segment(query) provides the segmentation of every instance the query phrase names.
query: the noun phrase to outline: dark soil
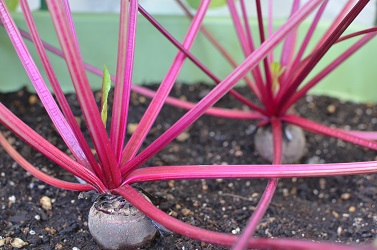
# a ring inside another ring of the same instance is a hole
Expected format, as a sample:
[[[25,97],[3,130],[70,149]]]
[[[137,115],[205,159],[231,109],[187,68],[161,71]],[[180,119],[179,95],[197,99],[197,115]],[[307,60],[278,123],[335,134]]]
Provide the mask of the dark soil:
[[[276,195],[257,231],[258,237],[283,237],[358,244],[370,243],[376,237],[377,209],[375,203],[377,199],[377,188],[376,175],[361,175],[355,176],[323,178],[289,179],[280,180]],[[78,193],[57,189],[45,184],[28,174],[0,148],[0,235],[6,244],[0,249],[12,249],[9,242],[16,238],[20,238],[27,243],[26,249],[100,249],[88,232],[87,215],[91,205],[90,201],[78,198]],[[264,178],[247,180],[210,180],[161,182],[142,184],[141,187],[157,198],[159,207],[171,215],[187,223],[208,229],[236,234],[240,232],[257,204],[267,182]],[[197,121],[187,132],[187,137],[173,142],[150,161],[147,165],[208,164],[219,163],[238,164],[267,163],[254,152],[252,132],[255,127],[255,122],[220,119],[206,116]],[[338,127],[365,130],[377,130],[377,107],[373,105],[361,105],[325,97],[308,96],[296,106],[297,112],[303,116],[324,124]],[[346,162],[375,160],[375,152],[334,139],[307,133],[307,152],[301,162]],[[15,93],[0,94],[0,100],[27,123],[60,148],[65,149],[35,95],[23,89]],[[24,157],[42,170],[56,177],[73,181],[73,177],[47,160],[40,154],[26,146],[11,133],[5,132],[8,138]],[[219,247],[196,241],[175,234],[167,237],[158,236],[146,249],[223,249]],[[145,144],[146,146],[180,117],[185,111],[165,106]],[[204,85],[189,86],[177,85],[174,90],[174,95],[191,100],[197,100],[208,91]],[[147,106],[148,100],[133,93],[130,115],[130,123],[137,123]],[[225,97],[218,104],[222,106],[244,108],[231,97]],[[52,200],[52,210],[47,210],[41,207],[40,200],[44,195]],[[75,114],[79,116],[76,99],[70,94],[69,99],[74,107]],[[248,89],[240,89],[243,93],[248,93]]]

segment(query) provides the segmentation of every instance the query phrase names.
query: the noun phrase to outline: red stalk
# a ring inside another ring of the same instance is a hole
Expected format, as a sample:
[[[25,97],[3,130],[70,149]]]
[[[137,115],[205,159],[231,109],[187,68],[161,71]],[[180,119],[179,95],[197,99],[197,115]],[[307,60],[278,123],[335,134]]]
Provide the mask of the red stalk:
[[[65,57],[66,61],[76,92],[82,111],[90,133],[105,175],[106,183],[109,188],[113,188],[119,186],[121,178],[114,152],[108,138],[105,128],[103,124],[86,74],[80,51],[77,45],[69,23],[65,15],[65,11],[62,2],[47,0],[47,2],[55,28],[57,35]]]
[[[348,130],[344,130],[342,131],[353,136],[358,137],[367,140],[377,140],[377,132],[375,131],[364,131]]]
[[[276,190],[278,183],[278,178],[273,178],[268,181],[268,183],[256,208],[252,215],[248,221],[246,226],[237,242],[233,247],[233,250],[241,250],[246,249],[249,238],[253,236],[256,232],[257,226],[262,219],[266,212],[271,202]],[[283,139],[282,130],[283,128],[280,120],[276,119],[271,119],[271,125],[273,136],[274,154],[274,158],[273,165],[280,165],[282,161],[282,147]]]
[[[91,185],[74,183],[60,180],[49,175],[38,169],[31,164],[18,153],[9,143],[2,133],[0,133],[0,144],[13,159],[24,169],[35,177],[44,182],[52,186],[63,189],[77,191],[87,191],[95,189]]]
[[[273,0],[269,0],[268,19],[268,37],[270,37],[273,33]],[[270,62],[274,62],[274,56],[273,52],[271,53],[270,53],[268,57]]]
[[[213,107],[206,110],[205,114],[215,116],[233,119],[239,119],[243,120],[254,119],[262,119],[265,117],[258,112],[249,111],[245,111]],[[195,106],[195,103],[185,101],[172,97],[167,97],[166,103],[170,105],[185,109],[190,109]],[[154,98],[156,92],[141,86],[132,84],[131,87],[132,90],[147,97]],[[55,47],[45,42],[42,42],[45,49],[60,57],[64,57],[63,53]],[[102,76],[103,73],[104,72],[96,68],[91,65],[84,63],[85,69],[90,72],[98,76]],[[18,29],[23,37],[28,40],[32,40],[30,35],[26,32],[21,29]],[[112,76],[112,81],[116,80],[114,76]]]
[[[285,121],[301,127],[306,130],[316,133],[340,139],[347,142],[350,142],[357,145],[365,147],[370,149],[377,150],[377,142],[368,141],[359,137],[354,136],[339,129],[334,129],[320,124],[295,115],[286,115],[281,119]]]
[[[228,7],[233,21],[237,36],[244,54],[246,58],[248,56],[252,53],[252,51],[248,43],[248,40],[245,34],[244,27],[243,27],[236,8],[235,3],[233,0],[227,0],[227,5]]]
[[[95,174],[69,157],[37,133],[11,112],[0,102],[0,122],[6,126],[14,133],[19,137],[48,158],[72,174],[77,176],[93,186],[95,186],[98,191],[102,192],[106,190],[101,181]]]
[[[263,103],[266,108],[267,112],[267,113],[271,113],[274,106],[275,101],[273,98],[272,80],[271,77],[270,64],[267,57],[266,56],[263,60],[264,71],[266,80],[265,86],[266,92],[266,99],[264,103]],[[262,44],[265,40],[265,36],[263,19],[262,12],[261,4],[260,0],[256,0],[256,7],[258,19],[258,23],[260,39],[260,43]]]
[[[251,69],[257,65],[261,59],[268,55],[275,46],[296,26],[315,8],[320,4],[321,0],[313,0],[304,5],[301,10],[295,13],[290,19],[290,21],[281,26],[277,32],[275,33],[264,43],[256,50],[227,77],[218,85],[205,97],[179,120],[142,152],[137,156],[123,166],[121,170],[124,177],[159,151],[181,133],[204,113],[209,108],[215,103],[241,79]]]
[[[209,77],[217,84],[222,81],[216,76],[204,65],[188,50],[184,48],[184,46],[180,44],[180,42],[176,39],[161,25],[144,9],[139,5],[139,10],[142,15],[159,31],[178,49],[185,54],[188,59],[189,59]],[[236,91],[232,90],[228,92],[230,93],[229,94],[233,95],[236,99],[253,109],[257,110],[263,114],[264,110],[251,101],[246,98]]]
[[[353,7],[355,0],[351,0],[347,1],[344,7],[335,19],[331,25],[321,39],[317,44],[314,50],[318,50],[323,44],[330,36],[333,33],[337,26],[339,26],[342,21],[352,7]]]
[[[367,34],[377,32],[377,27],[372,27],[374,28],[370,28],[366,29],[356,32],[340,37],[336,42],[337,43],[347,40],[351,38],[365,34]]]
[[[79,144],[72,130],[58,106],[43,79],[18,31],[14,22],[5,6],[4,1],[0,1],[0,8],[1,20],[20,59],[35,89],[51,119],[65,143],[77,159],[83,162],[87,161],[86,157]]]
[[[128,113],[132,79],[135,46],[138,3],[138,0],[131,0],[129,14],[128,11],[128,1],[121,1],[120,22],[119,29],[118,52],[117,72],[115,82],[114,100],[112,112],[112,117],[110,134],[110,138],[118,164],[120,163],[126,132],[126,126]]]
[[[297,34],[298,28],[295,29],[291,31],[293,32],[288,36],[284,42],[281,57],[280,59],[280,63],[282,67],[288,67],[291,63],[295,50],[296,46]],[[293,15],[299,8],[300,4],[300,0],[294,0],[292,7],[291,14],[289,15]]]
[[[86,157],[80,157],[76,152],[72,151],[78,161],[89,169],[94,171],[101,180],[103,180],[103,174],[91,151],[89,146],[84,137],[71,110],[58,81],[49,59],[43,47],[43,44],[40,37],[35,24],[27,1],[22,1],[20,2],[25,19],[31,34],[32,40],[38,52],[39,57],[46,72],[59,104],[66,118],[69,125],[72,129],[77,139],[79,144],[83,151]]]
[[[291,96],[281,108],[280,114],[285,113],[289,108],[301,98],[313,87],[317,84],[325,77],[329,74],[342,63],[352,55],[373,38],[377,35],[377,33],[369,33],[362,38],[358,41],[342,54],[332,62],[299,90]]]
[[[296,69],[302,69],[306,63],[308,61],[304,60],[301,60],[304,53],[313,35],[316,28],[325,9],[329,1],[327,0],[320,6],[314,18],[313,22],[308,31],[304,39],[303,43],[302,43],[294,61],[290,64],[286,70],[285,76],[284,80],[285,84],[282,84],[277,95],[276,99],[279,100],[281,99],[281,96],[291,84],[292,83],[292,79],[296,76],[295,72],[301,71]]]
[[[265,165],[191,165],[169,166],[157,166],[137,169],[127,176],[122,185],[127,184],[132,184],[136,183],[157,181],[178,180],[211,179],[232,179],[237,178],[250,179],[273,178],[309,178],[333,176],[344,176],[364,174],[373,174],[377,173],[377,161],[371,161],[367,162],[338,163],[316,164],[303,164]]]
[[[238,15],[234,0],[227,0],[228,6],[234,25],[237,35],[239,41],[245,57],[247,57],[253,52],[252,48],[249,47],[248,40],[246,37],[242,24]],[[260,71],[258,66],[256,66],[256,67],[252,69],[252,73],[255,80],[258,91],[261,95],[261,99],[260,99],[262,103],[266,103],[266,90],[263,85],[263,79]]]
[[[241,7],[241,11],[244,23],[244,27],[246,35],[247,42],[249,47],[250,51],[251,52],[255,50],[254,44],[251,32],[251,28],[249,22],[249,20],[245,3],[245,0],[240,0]]]
[[[218,41],[206,28],[204,25],[201,27],[201,31],[204,35],[213,45],[223,56],[229,63],[230,65],[234,67],[234,68],[238,66],[238,63],[233,59],[231,55]],[[257,88],[255,84],[249,77],[245,76],[244,79],[249,88],[254,92],[260,101],[261,99],[261,95],[258,88]],[[182,2],[181,0],[176,0],[176,1],[188,17],[192,19],[194,17],[193,16],[188,9]]]
[[[355,6],[347,15],[335,30],[321,46],[313,55],[298,75],[292,82],[291,84],[282,95],[280,100],[278,100],[277,107],[282,107],[288,99],[297,89],[302,82],[307,76],[319,61],[331,47],[338,39],[341,35],[353,21],[370,0],[360,0]]]
[[[298,66],[307,47],[309,43],[310,42],[315,30],[316,29],[324,11],[329,1],[327,0],[323,2],[323,3],[318,10],[310,27],[307,33],[306,34],[302,44],[301,45],[294,61],[287,69],[287,76],[286,80],[288,80],[291,73]],[[286,85],[287,84],[283,85],[286,86]]]
[[[135,156],[147,134],[152,126],[154,122],[173,86],[175,81],[176,80],[186,58],[186,55],[182,52],[178,52],[173,62],[155,95],[143,116],[140,121],[138,126],[128,142],[125,147],[123,151],[121,163],[124,164]],[[210,3],[210,0],[203,0],[193,21],[184,40],[183,45],[186,49],[190,49],[194,42],[208,7]]]
[[[199,228],[185,223],[168,215],[156,207],[143,197],[139,192],[128,185],[116,189],[113,191],[121,195],[134,206],[153,220],[170,230],[187,237],[201,241],[224,246],[232,246],[236,241],[238,236],[223,233],[215,232]],[[357,249],[356,247],[333,244],[319,243],[302,240],[280,239],[256,239],[249,239],[248,246],[250,248],[258,248],[289,249],[293,250],[304,249],[323,249],[344,250]]]

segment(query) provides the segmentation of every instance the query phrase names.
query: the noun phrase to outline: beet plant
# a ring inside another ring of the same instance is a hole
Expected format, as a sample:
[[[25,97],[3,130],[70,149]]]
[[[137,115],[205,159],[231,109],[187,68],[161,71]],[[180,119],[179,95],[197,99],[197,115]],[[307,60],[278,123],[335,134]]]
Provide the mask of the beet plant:
[[[373,142],[370,134],[337,130],[306,120],[291,112],[292,105],[324,77],[376,34],[374,28],[342,37],[343,33],[369,1],[362,0],[347,5],[312,52],[304,56],[305,49],[328,1],[318,0],[309,1],[301,6],[298,1],[294,1],[292,13],[286,22],[274,32],[271,28],[266,37],[264,30],[260,1],[256,1],[260,33],[260,45],[254,45],[250,32],[244,1],[240,0],[244,26],[237,14],[234,1],[227,1],[246,58],[224,79],[219,79],[189,52],[200,29],[210,35],[202,24],[211,0],[201,0],[184,40],[181,44],[163,28],[136,0],[120,0],[119,36],[116,75],[112,77],[83,62],[69,6],[67,0],[46,0],[62,51],[41,41],[26,0],[19,1],[30,32],[19,30],[15,24],[4,1],[0,0],[0,19],[40,99],[57,130],[72,154],[73,158],[62,151],[38,134],[2,104],[0,104],[0,121],[12,132],[50,160],[85,182],[77,183],[60,180],[46,174],[31,164],[17,152],[4,136],[0,134],[0,143],[16,162],[37,178],[55,187],[77,191],[94,191],[99,194],[89,214],[89,227],[97,242],[107,249],[121,249],[141,246],[154,237],[156,223],[176,233],[198,240],[220,245],[231,246],[235,249],[254,248],[315,249],[328,247],[332,249],[348,249],[352,247],[290,239],[264,239],[252,237],[273,196],[279,178],[331,176],[370,173],[377,172],[377,162],[334,164],[281,165],[284,153],[283,140],[296,141],[296,127],[290,128],[291,124],[313,132],[331,136],[372,149],[377,149],[377,143]],[[143,182],[190,179],[213,179],[217,178],[270,178],[268,186],[248,224],[241,236],[210,231],[190,225],[171,217],[156,207],[139,190],[130,185]],[[175,166],[147,166],[143,165],[204,114],[246,120],[259,120],[262,127],[271,126],[271,143],[272,165],[197,165]],[[132,84],[133,64],[138,12],[142,14],[177,47],[179,51],[156,92]],[[187,57],[195,63],[218,84],[197,103],[184,102],[168,96]],[[78,125],[55,75],[45,48],[63,57],[67,65],[80,107],[95,150],[94,154]],[[162,107],[166,103],[187,109],[187,113],[144,149],[140,149]],[[362,35],[361,39],[301,88],[300,86],[317,63],[334,44],[351,37]],[[131,137],[126,139],[127,118],[131,90],[153,98]],[[98,107],[86,75],[86,69],[104,77],[102,104]],[[56,98],[50,92],[24,42],[22,36],[33,41]],[[249,107],[248,111],[211,107],[228,92]],[[298,26],[316,9],[314,21],[296,55],[296,39]],[[246,79],[247,84],[259,99],[261,105],[255,104],[231,88],[242,79]],[[114,98],[110,117],[106,118],[107,90],[110,79],[114,82]],[[284,49],[279,63],[274,61],[273,51],[282,41]],[[273,21],[271,16],[268,20],[269,28]],[[110,124],[107,131],[105,124]]]

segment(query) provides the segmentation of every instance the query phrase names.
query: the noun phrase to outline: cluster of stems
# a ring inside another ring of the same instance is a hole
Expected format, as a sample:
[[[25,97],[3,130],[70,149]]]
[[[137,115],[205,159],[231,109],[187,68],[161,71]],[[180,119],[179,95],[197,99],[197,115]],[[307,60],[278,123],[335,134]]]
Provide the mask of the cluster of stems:
[[[329,0],[313,0],[301,5],[299,0],[293,0],[292,10],[286,22],[275,30],[271,0],[267,18],[263,17],[261,1],[255,0],[259,34],[256,40],[252,35],[245,0],[227,2],[236,33],[245,58],[238,64],[203,24],[211,0],[202,0],[194,16],[181,0],[176,0],[192,21],[182,42],[177,40],[135,0],[120,0],[120,9],[116,74],[110,77],[114,84],[114,95],[109,132],[105,127],[87,77],[86,70],[102,77],[102,71],[84,62],[81,54],[68,0],[46,0],[59,42],[60,49],[42,41],[26,0],[19,0],[29,31],[19,29],[14,22],[4,0],[0,0],[0,19],[39,97],[58,132],[74,157],[73,159],[41,136],[0,103],[0,121],[16,135],[56,164],[85,181],[85,184],[63,181],[48,175],[31,164],[17,152],[1,133],[0,143],[16,162],[37,178],[55,187],[78,191],[94,190],[100,193],[112,193],[121,195],[150,218],[170,230],[191,238],[215,244],[230,246],[237,250],[248,247],[259,248],[282,248],[297,249],[327,247],[334,249],[347,249],[351,246],[332,245],[301,240],[279,239],[259,239],[253,237],[259,222],[268,208],[280,178],[332,176],[377,173],[377,161],[329,164],[281,165],[283,132],[283,123],[294,124],[308,131],[336,138],[371,149],[377,150],[376,133],[370,132],[346,131],[325,126],[288,112],[290,108],[314,86],[376,35],[376,27],[346,35],[342,34],[370,1],[364,0],[347,2],[313,49],[307,49]],[[267,187],[241,236],[209,231],[186,224],[166,214],[149,202],[130,185],[143,182],[175,180],[212,179],[218,178],[269,178]],[[260,126],[270,125],[273,133],[274,160],[272,165],[212,165],[152,166],[140,168],[143,164],[155,155],[204,114],[226,118],[250,121],[258,121]],[[142,15],[176,47],[178,51],[156,92],[132,83],[138,13]],[[210,92],[197,103],[186,102],[168,96],[184,64],[187,59],[192,61],[216,84]],[[47,49],[65,60],[97,158],[93,153],[77,122],[65,97],[47,54]],[[234,68],[226,78],[220,79],[189,51],[199,32],[203,33]],[[188,110],[181,118],[144,149],[140,148],[165,103]],[[130,96],[131,91],[150,97],[151,101],[131,137],[126,139]],[[352,38],[356,41],[311,79],[305,80],[320,60],[335,44]],[[23,39],[31,40],[34,44],[56,98],[51,94]],[[226,109],[212,106],[226,94],[230,94],[250,109],[246,110]],[[233,89],[234,85],[242,79],[258,99],[257,104]],[[313,12],[313,21],[302,42],[298,44],[299,25]],[[281,43],[283,48],[280,58],[275,59],[274,49]]]

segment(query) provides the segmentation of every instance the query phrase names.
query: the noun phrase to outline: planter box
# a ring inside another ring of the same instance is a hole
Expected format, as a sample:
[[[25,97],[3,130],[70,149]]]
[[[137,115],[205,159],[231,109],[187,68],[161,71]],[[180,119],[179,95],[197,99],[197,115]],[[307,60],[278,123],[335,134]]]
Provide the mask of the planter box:
[[[328,95],[348,100],[360,102],[368,102],[377,100],[377,85],[374,80],[377,74],[372,62],[377,56],[377,41],[373,40],[322,81],[311,93]],[[100,68],[106,65],[112,73],[115,72],[117,45],[118,16],[114,14],[75,14],[74,19],[83,56],[86,62]],[[137,84],[158,83],[162,80],[170,65],[177,51],[160,33],[142,17],[138,18],[137,43],[133,82]],[[4,30],[0,28],[0,71],[1,77],[0,81],[1,91],[13,91],[25,85],[30,86],[30,82],[25,73]],[[211,17],[205,19],[205,24],[228,50],[232,52],[237,61],[241,62],[243,57],[231,20],[225,17]],[[231,70],[230,66],[203,36],[199,36],[193,47],[192,52],[210,69],[220,78],[224,78]],[[185,16],[157,16],[156,19],[170,32],[181,41],[190,23]],[[55,45],[59,45],[48,13],[43,11],[35,11],[34,16],[38,27],[44,40]],[[202,73],[191,62],[187,62],[177,80],[186,83],[206,82],[211,83],[210,79]],[[55,70],[65,91],[73,91],[68,72],[62,59],[52,54],[51,58]],[[346,42],[334,46],[316,68],[321,68],[342,52],[350,43]],[[101,85],[101,78],[88,74],[93,88],[98,89]],[[15,13],[14,18],[18,25],[24,29],[26,28],[21,14]],[[309,27],[309,22],[302,25],[304,31]],[[319,28],[325,30],[326,25],[322,24]],[[353,26],[354,31],[360,28]],[[256,23],[252,23],[253,27],[257,27]],[[315,34],[319,36],[321,32]],[[277,56],[281,53],[277,51]],[[29,46],[33,51],[33,47]]]

